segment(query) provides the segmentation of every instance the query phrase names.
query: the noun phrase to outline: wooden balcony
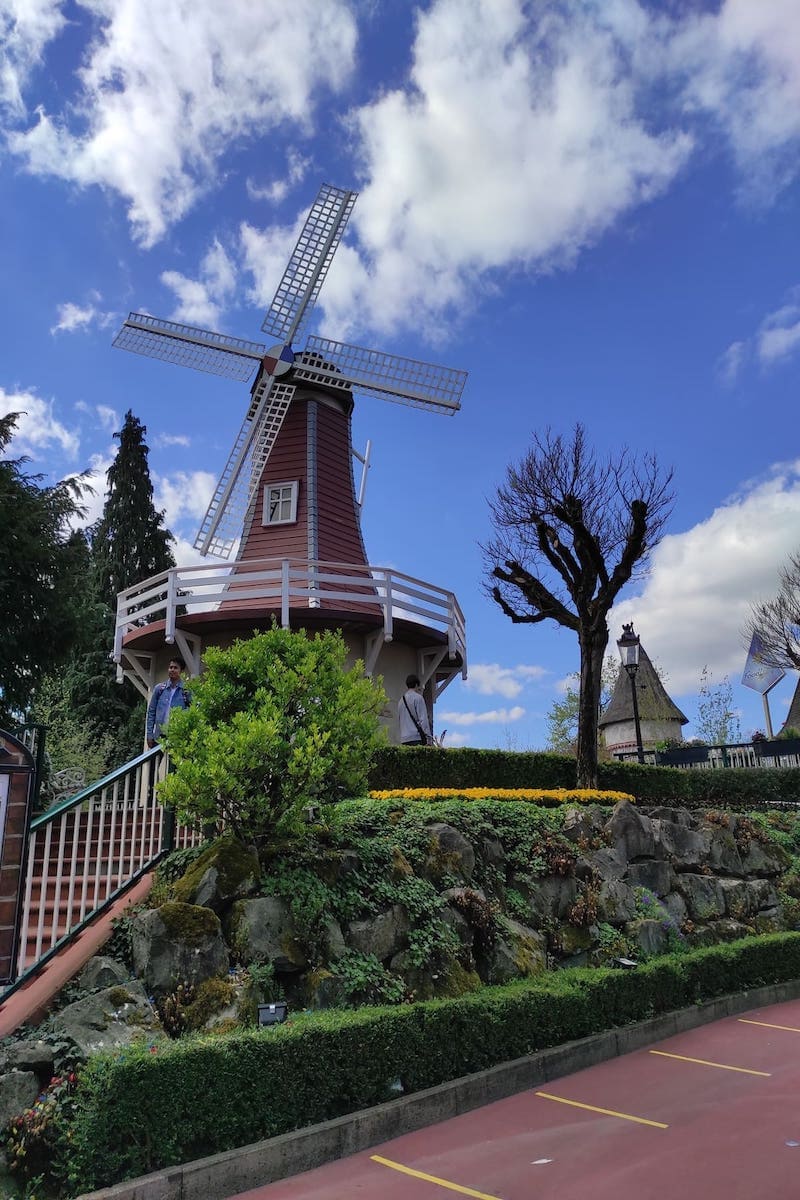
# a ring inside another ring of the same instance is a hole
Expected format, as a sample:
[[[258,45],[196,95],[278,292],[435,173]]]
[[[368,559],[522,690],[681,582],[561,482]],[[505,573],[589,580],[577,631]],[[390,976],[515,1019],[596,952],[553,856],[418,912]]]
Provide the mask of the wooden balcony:
[[[159,643],[174,644],[177,630],[203,635],[227,627],[244,631],[275,619],[284,628],[357,627],[378,632],[386,643],[395,640],[421,644],[440,642],[450,662],[466,675],[466,633],[464,616],[454,593],[390,568],[289,558],[269,558],[224,565],[218,563],[173,568],[122,591],[118,597],[113,658],[119,665],[125,648],[153,648]]]

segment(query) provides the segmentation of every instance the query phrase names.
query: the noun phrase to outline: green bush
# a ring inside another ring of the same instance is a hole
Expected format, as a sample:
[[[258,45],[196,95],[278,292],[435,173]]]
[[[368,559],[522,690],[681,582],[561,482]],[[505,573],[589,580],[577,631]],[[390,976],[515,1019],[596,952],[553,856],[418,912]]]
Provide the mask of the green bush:
[[[309,639],[304,633],[275,628],[222,649],[209,647],[204,655],[205,673],[191,684],[192,704],[187,710],[173,710],[165,739],[173,770],[158,790],[163,801],[174,806],[181,821],[203,825],[224,821],[226,827],[245,843],[275,830],[285,831],[297,827],[303,806],[312,802],[331,802],[363,791],[371,756],[386,738],[377,718],[386,702],[382,687],[365,676],[362,663],[345,671],[347,649],[339,633],[328,631]]]
[[[128,1048],[123,1054],[94,1057],[81,1074],[71,1119],[59,1129],[58,1159],[65,1167],[72,1196],[176,1163],[237,1147],[385,1101],[392,1081],[399,1078],[406,1092],[416,1091],[551,1046],[720,995],[800,977],[800,933],[772,935],[656,959],[632,971],[575,969],[447,1000],[390,1008],[308,1014],[280,1027],[215,1037],[207,1035],[152,1047]]]
[[[464,748],[436,751],[427,748],[387,746],[377,751],[369,775],[370,790],[384,790],[407,787],[433,787],[574,788],[576,784],[576,764],[573,758],[552,753],[526,753]],[[634,795],[640,804],[673,804],[688,808],[719,807],[750,809],[800,801],[800,772],[796,769],[751,769],[691,770],[616,762],[599,763],[600,789],[626,792]]]

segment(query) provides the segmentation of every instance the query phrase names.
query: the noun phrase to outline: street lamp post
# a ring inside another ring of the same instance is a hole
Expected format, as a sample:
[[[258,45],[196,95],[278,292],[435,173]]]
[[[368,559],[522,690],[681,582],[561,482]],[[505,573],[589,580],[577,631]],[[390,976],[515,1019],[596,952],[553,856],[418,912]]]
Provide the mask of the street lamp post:
[[[636,683],[636,677],[639,667],[640,639],[634,632],[632,623],[623,626],[623,632],[617,643],[619,650],[622,664],[630,680],[638,762],[643,765],[644,759]]]

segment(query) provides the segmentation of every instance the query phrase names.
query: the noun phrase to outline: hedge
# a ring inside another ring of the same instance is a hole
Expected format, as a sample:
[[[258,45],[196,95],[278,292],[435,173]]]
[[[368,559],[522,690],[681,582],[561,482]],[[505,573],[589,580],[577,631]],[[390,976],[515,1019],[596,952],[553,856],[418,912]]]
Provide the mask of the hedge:
[[[451,999],[404,1006],[306,1014],[283,1026],[163,1044],[93,1058],[81,1074],[73,1119],[60,1130],[59,1159],[65,1164],[70,1196],[74,1196],[164,1167],[247,1144],[386,1101],[391,1083],[400,1078],[405,1093],[417,1091],[561,1043],[727,993],[800,978],[800,934],[783,932],[651,960],[635,970],[572,969]]]
[[[377,751],[369,776],[369,788],[376,791],[412,787],[451,788],[480,787],[570,789],[576,785],[576,764],[573,758],[552,753],[538,752],[523,753],[469,748],[438,750],[432,748],[386,746]],[[800,802],[800,769],[721,769],[695,770],[614,762],[599,763],[598,780],[600,789],[632,793],[640,803],[673,803],[685,807],[724,807],[753,809]]]

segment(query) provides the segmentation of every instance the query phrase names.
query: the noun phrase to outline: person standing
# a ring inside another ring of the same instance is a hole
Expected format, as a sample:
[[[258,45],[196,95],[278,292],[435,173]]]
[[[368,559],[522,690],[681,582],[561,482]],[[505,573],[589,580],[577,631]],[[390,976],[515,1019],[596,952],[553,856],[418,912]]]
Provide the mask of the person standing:
[[[418,675],[412,674],[406,678],[406,690],[398,705],[398,713],[400,732],[400,742],[404,745],[428,745],[432,736],[427,707],[423,698],[421,685]]]
[[[146,728],[147,748],[152,748],[160,741],[168,721],[171,709],[175,707],[188,708],[190,703],[190,695],[180,679],[185,668],[185,661],[181,656],[175,656],[170,660],[168,668],[168,679],[155,687],[148,705]]]

